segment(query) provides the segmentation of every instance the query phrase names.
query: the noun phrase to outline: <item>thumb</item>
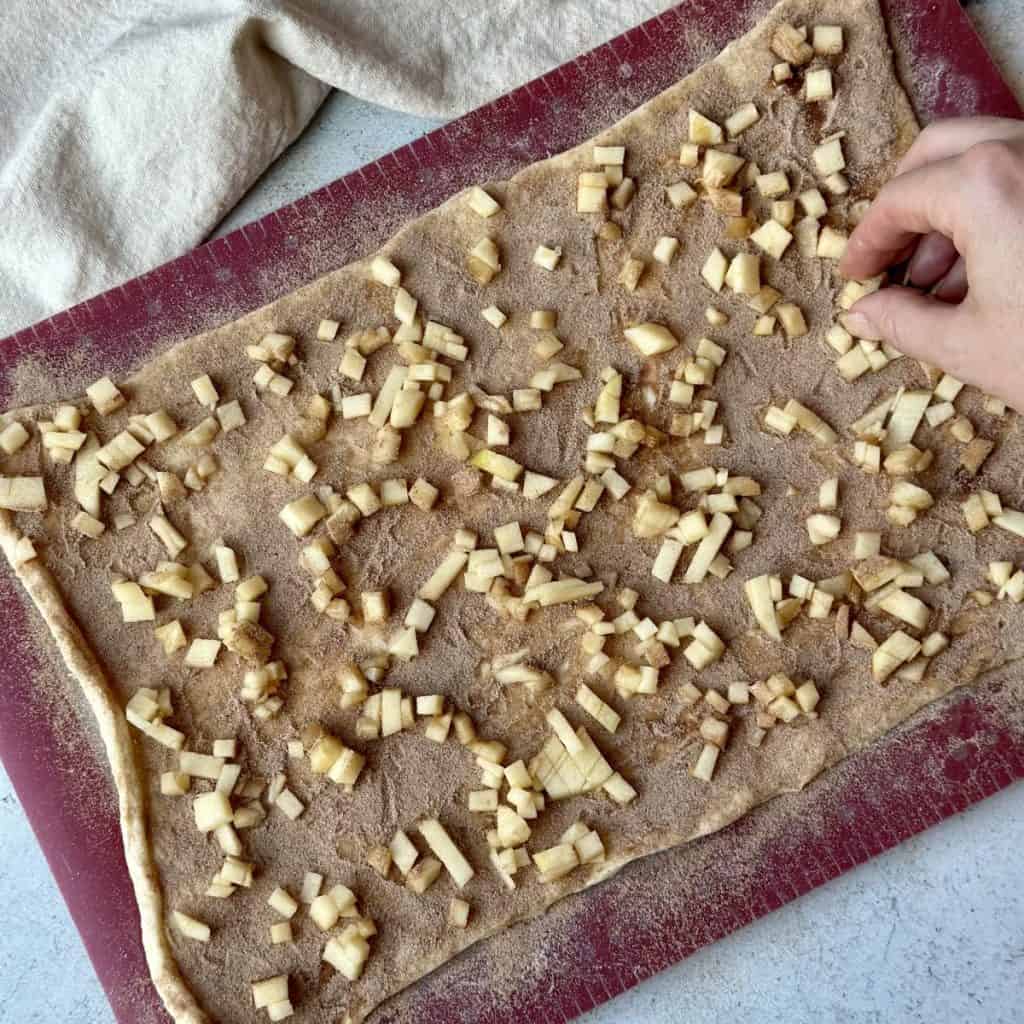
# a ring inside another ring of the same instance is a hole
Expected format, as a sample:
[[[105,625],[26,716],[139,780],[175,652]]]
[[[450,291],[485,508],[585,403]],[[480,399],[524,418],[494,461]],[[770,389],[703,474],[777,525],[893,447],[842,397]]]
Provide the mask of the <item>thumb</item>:
[[[943,367],[953,372],[953,365],[962,363],[963,353],[955,339],[960,325],[961,311],[959,306],[948,304],[909,288],[889,287],[864,297],[855,304],[844,321],[853,334],[886,341],[903,353]]]

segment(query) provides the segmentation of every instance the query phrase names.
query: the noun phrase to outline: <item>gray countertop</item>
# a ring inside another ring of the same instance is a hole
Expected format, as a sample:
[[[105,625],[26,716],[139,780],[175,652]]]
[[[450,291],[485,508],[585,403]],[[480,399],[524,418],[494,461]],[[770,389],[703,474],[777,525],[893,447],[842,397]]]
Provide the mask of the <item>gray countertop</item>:
[[[1017,785],[758,921],[587,1015],[588,1024],[644,1024],[722,1019],[809,1024],[840,1019],[851,1024],[908,1022],[1008,1024],[1021,1019],[1020,1002],[1024,987],[1024,786]],[[113,1024],[112,1015],[5,773],[0,767],[0,885],[6,908],[0,934],[0,1020],[30,1024]],[[264,214],[422,134],[436,123],[380,109],[333,94],[303,136],[264,176],[218,230],[223,233]],[[985,0],[968,8],[1008,81],[1024,96],[1024,0]]]

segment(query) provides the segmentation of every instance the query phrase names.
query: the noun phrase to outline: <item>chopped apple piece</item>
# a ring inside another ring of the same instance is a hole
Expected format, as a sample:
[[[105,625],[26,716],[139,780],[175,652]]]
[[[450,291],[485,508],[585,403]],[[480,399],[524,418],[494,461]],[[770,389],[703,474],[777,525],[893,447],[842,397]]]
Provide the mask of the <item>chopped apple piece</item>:
[[[79,431],[82,419],[82,414],[78,407],[69,404],[59,406],[54,413],[53,423],[55,430],[64,432]],[[145,422],[149,417],[137,416],[131,418],[130,424],[134,420],[136,429],[146,426]],[[150,443],[157,438],[151,438],[145,443]],[[165,415],[161,411],[158,415]]]
[[[729,138],[735,138],[759,120],[760,114],[754,102],[748,102],[740,107],[725,120],[725,127]]]
[[[872,674],[875,682],[884,683],[900,666],[916,657],[921,649],[921,643],[900,630],[897,630],[875,649],[872,655]]]
[[[878,607],[915,628],[921,630],[926,627],[931,610],[918,598],[899,589],[893,589],[879,602]]]
[[[554,271],[557,267],[562,254],[562,249],[558,247],[553,248],[543,245],[538,246],[533,255],[532,262],[543,269],[550,271]]]
[[[316,338],[321,341],[330,342],[335,341],[340,325],[339,321],[328,319],[322,319],[318,326]],[[379,280],[376,273],[376,266],[379,260],[383,263],[391,263],[382,257],[377,257],[371,264],[371,273],[374,278]],[[393,283],[397,284],[398,280]]]
[[[653,492],[647,491],[639,499],[633,521],[633,531],[636,536],[643,538],[647,538],[661,535],[670,529],[679,521],[680,515],[678,510],[672,506],[661,502],[656,498]]]
[[[215,409],[220,399],[218,392],[209,375],[204,374],[200,377],[195,379],[191,382],[192,389],[198,402],[205,407],[212,410]]]
[[[92,539],[97,539],[104,533],[106,528],[104,523],[93,517],[84,511],[79,511],[71,520],[72,527],[80,533]]]
[[[872,366],[867,356],[860,347],[856,346],[851,348],[837,360],[836,366],[842,378],[850,384],[865,373],[871,370]]]
[[[612,192],[609,200],[611,204],[615,209],[622,210],[626,209],[634,197],[636,189],[636,184],[633,178],[628,177],[624,177],[616,186]]]
[[[470,904],[463,900],[458,898],[453,898],[450,904],[447,918],[449,927],[463,929],[467,927],[470,910]]]
[[[793,236],[788,230],[776,221],[768,220],[749,237],[751,241],[766,253],[776,259],[780,259],[792,240]]]
[[[703,581],[713,562],[733,525],[732,520],[723,513],[715,513],[709,525],[707,535],[702,538],[696,550],[684,577],[684,583],[693,584]]]
[[[697,193],[687,181],[680,181],[666,187],[666,194],[671,205],[676,209],[683,209],[692,205],[697,200]]]
[[[769,198],[776,198],[787,193],[791,188],[786,174],[780,171],[757,175],[756,186],[760,195]],[[791,212],[788,218],[792,219]]]
[[[499,203],[483,189],[478,186],[473,186],[467,194],[467,205],[479,216],[484,219],[489,218],[498,212],[501,208]]]
[[[819,175],[823,178],[843,170],[846,166],[846,161],[843,153],[841,139],[833,138],[816,148],[812,154],[815,167]]]
[[[652,254],[654,260],[659,263],[666,266],[671,264],[679,247],[679,242],[677,238],[670,236],[660,236],[655,245]]]
[[[434,883],[441,874],[443,867],[439,861],[432,857],[426,857],[414,866],[408,873],[406,877],[406,885],[410,890],[419,895],[425,893]]]
[[[443,864],[458,888],[462,889],[473,876],[475,872],[439,821],[435,819],[428,819],[420,822],[418,829],[431,850]]]
[[[995,442],[984,438],[976,437],[969,441],[960,456],[960,465],[966,473],[972,476],[976,475],[982,465],[995,448]]]
[[[759,293],[761,286],[760,278],[759,257],[748,253],[738,253],[730,263],[724,281],[734,292],[743,295],[755,295]]]
[[[108,377],[103,377],[86,388],[86,394],[96,410],[103,417],[111,414],[124,406],[125,402],[124,396]]]
[[[357,981],[361,976],[370,951],[369,944],[364,937],[347,928],[341,935],[329,939],[322,954],[322,959],[331,965],[349,981]]]
[[[843,27],[835,25],[814,25],[812,32],[812,44],[815,55],[828,56],[837,55],[843,51]]]
[[[201,794],[194,799],[193,806],[196,827],[203,833],[211,832],[220,827],[231,823],[233,816],[233,812],[227,795],[215,790],[211,792]]]
[[[665,353],[675,348],[678,344],[678,340],[668,328],[661,324],[648,322],[634,325],[624,329],[624,336],[641,354],[648,357]]]
[[[771,211],[771,218],[784,227],[788,229],[792,224],[795,218],[795,200],[776,200],[772,202]]]
[[[679,161],[680,165],[690,168],[697,168],[700,158],[700,146],[691,142],[683,142],[680,147]]]
[[[889,497],[891,504],[895,506],[920,511],[930,508],[934,502],[932,495],[925,489],[906,480],[898,480],[893,483]]]
[[[728,265],[727,259],[716,246],[708,256],[701,270],[701,275],[705,281],[716,293],[720,293],[724,284]]]
[[[622,284],[627,290],[631,292],[635,291],[646,268],[646,264],[642,260],[632,257],[628,257],[624,262],[617,281]]]
[[[683,545],[677,540],[670,538],[665,538],[652,566],[652,575],[657,579],[666,583],[670,582],[683,550]]]
[[[838,507],[838,491],[839,483],[838,478],[832,477],[823,481],[819,488],[818,507],[823,510],[832,510]]]
[[[788,23],[784,23],[775,30],[770,44],[772,52],[782,60],[792,65],[801,66],[811,61],[814,55],[814,49],[806,42],[806,30],[801,30]]]
[[[702,171],[702,180],[707,188],[723,188],[729,184],[746,161],[736,155],[709,148],[705,153]]]
[[[497,329],[500,329],[508,319],[505,313],[495,305],[491,305],[481,311],[481,317]]]
[[[281,975],[252,983],[251,987],[254,1001],[255,1009],[262,1009],[288,1001],[288,975]]]
[[[389,854],[389,864],[393,862],[403,876],[408,875],[420,855],[404,832],[400,831],[395,834],[387,850]]]
[[[813,545],[820,546],[828,543],[838,537],[841,530],[841,521],[837,516],[822,514],[814,514],[807,518],[806,523],[809,539]]]
[[[181,796],[187,794],[190,786],[190,776],[181,772],[167,771],[160,774],[160,790],[162,795],[173,796]]]
[[[782,639],[771,588],[771,580],[769,576],[763,575],[746,581],[745,588],[747,598],[754,612],[755,618],[765,633],[773,639],[778,641]]]
[[[805,76],[805,98],[807,102],[827,101],[833,98],[833,84],[831,71],[827,68],[819,68],[808,71]]]
[[[221,640],[196,638],[192,641],[184,660],[186,666],[194,668],[211,668],[215,663],[221,647]]]
[[[772,79],[776,84],[780,84],[791,79],[793,74],[791,65],[786,60],[773,65],[772,72]]]
[[[211,929],[208,925],[180,911],[174,911],[171,916],[176,929],[185,937],[204,943],[209,941],[211,934]]]
[[[688,116],[688,138],[691,143],[706,146],[717,145],[723,142],[723,133],[720,126],[706,117],[695,109],[690,109]]]
[[[1018,537],[1024,538],[1024,513],[1015,510],[1005,509],[1003,511],[992,518],[992,522],[997,526],[1006,531],[1013,534]]]
[[[468,800],[468,808],[471,812],[478,813],[496,813],[498,808],[498,792],[495,788],[470,792]]]
[[[966,524],[971,533],[977,533],[989,525],[990,518],[980,495],[972,494],[963,502],[962,507]]]
[[[825,216],[827,212],[827,205],[820,191],[816,188],[811,188],[799,194],[798,199],[808,218],[819,219]]]
[[[691,775],[698,780],[711,783],[720,753],[720,747],[712,743],[705,743],[691,771]]]
[[[274,889],[267,901],[270,906],[283,917],[290,920],[298,910],[299,904],[285,889],[279,887]]]
[[[580,865],[579,855],[572,843],[562,843],[532,855],[532,859],[540,873],[542,881],[550,883],[566,875]]]
[[[130,581],[122,581],[112,584],[112,592],[121,607],[123,621],[127,623],[134,622],[155,621],[155,609],[152,597],[148,596],[137,583]]]
[[[784,411],[790,415],[796,418],[798,425],[812,435],[815,439],[824,444],[833,445],[838,441],[838,436],[833,429],[811,410],[794,399],[789,399]]]
[[[296,537],[304,537],[312,530],[317,523],[327,515],[327,510],[315,495],[306,495],[285,506],[279,513],[279,517]]]
[[[854,557],[859,560],[871,558],[879,554],[881,545],[881,534],[876,531],[859,531],[855,534],[854,543]]]
[[[485,448],[478,451],[470,460],[471,465],[500,479],[512,482],[516,481],[524,469],[522,465],[508,457]]]
[[[13,421],[0,431],[0,451],[8,455],[14,454],[26,444],[30,436],[23,424]]]

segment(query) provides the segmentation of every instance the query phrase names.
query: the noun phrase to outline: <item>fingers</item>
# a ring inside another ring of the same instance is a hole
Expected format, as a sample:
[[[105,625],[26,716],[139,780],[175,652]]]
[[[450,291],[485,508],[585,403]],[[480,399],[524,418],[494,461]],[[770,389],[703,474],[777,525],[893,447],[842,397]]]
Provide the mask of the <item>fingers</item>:
[[[951,241],[944,236],[936,233],[931,233],[922,237],[909,262],[905,283],[924,288],[930,288],[946,275],[956,262],[958,254]]]
[[[963,312],[961,307],[947,304],[908,288],[890,287],[872,294],[858,301],[851,310],[852,326],[887,341],[903,353],[940,366],[959,377],[963,371],[964,355],[960,342],[962,332]]]
[[[993,140],[1007,140],[1024,138],[1024,122],[1011,119],[992,117],[966,117],[949,119],[933,122],[920,134],[898,165],[897,174],[903,174],[927,164],[959,155],[978,143]]]
[[[949,238],[958,249],[957,238],[961,235],[963,180],[955,157],[926,165],[898,176],[885,185],[850,238],[839,268],[841,273],[848,277],[863,279],[877,274],[893,263],[902,251],[920,235],[936,232]]]
[[[932,290],[932,296],[946,303],[960,303],[965,298],[968,290],[968,284],[966,264],[961,256],[936,285]]]

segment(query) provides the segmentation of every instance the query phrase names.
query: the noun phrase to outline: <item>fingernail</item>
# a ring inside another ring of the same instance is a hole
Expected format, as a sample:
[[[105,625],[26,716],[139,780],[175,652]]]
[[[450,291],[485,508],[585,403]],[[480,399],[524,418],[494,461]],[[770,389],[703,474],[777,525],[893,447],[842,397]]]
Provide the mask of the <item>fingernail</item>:
[[[842,320],[843,325],[848,332],[859,339],[877,341],[883,338],[873,322],[864,314],[860,312],[849,312]]]

